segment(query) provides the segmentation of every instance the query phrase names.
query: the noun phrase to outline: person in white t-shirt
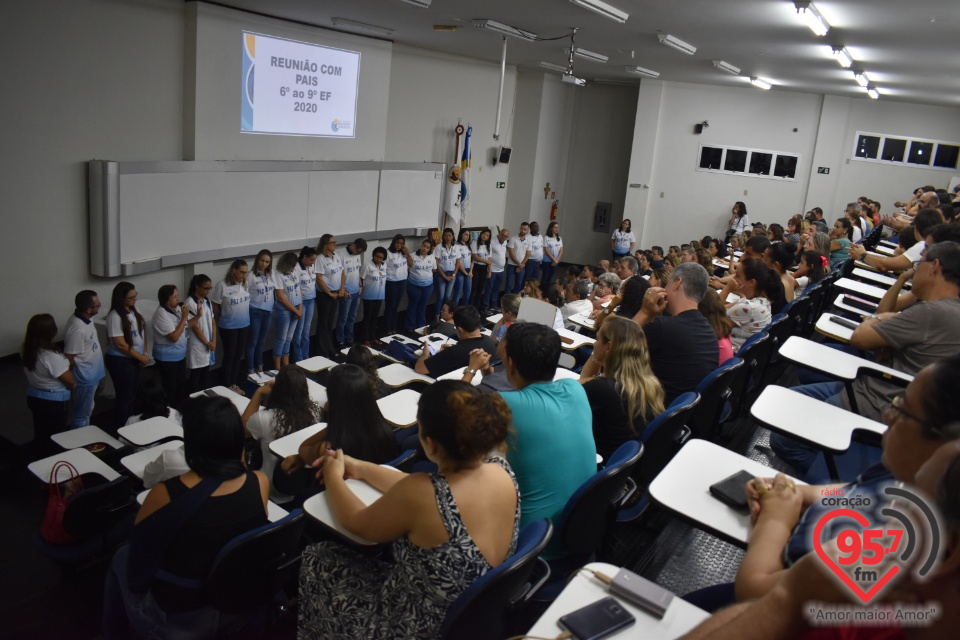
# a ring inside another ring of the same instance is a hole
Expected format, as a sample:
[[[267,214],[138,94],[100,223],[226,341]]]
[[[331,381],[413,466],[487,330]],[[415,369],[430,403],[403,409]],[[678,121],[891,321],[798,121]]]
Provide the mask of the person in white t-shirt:
[[[297,266],[297,254],[291,251],[287,251],[279,258],[274,269],[274,292],[275,302],[273,314],[274,326],[274,369],[278,370],[283,366],[289,363],[291,344],[301,317],[303,316],[300,282],[295,270]]]
[[[115,399],[113,429],[123,426],[131,414],[139,382],[141,369],[149,363],[145,334],[145,321],[136,308],[138,292],[131,282],[120,282],[115,286],[111,296],[111,309],[106,318],[106,331],[109,342],[105,358],[105,364],[113,382],[116,394]]]
[[[101,303],[95,291],[85,290],[78,293],[75,298],[75,312],[67,322],[64,340],[64,353],[70,362],[76,385],[73,391],[73,407],[69,424],[71,428],[87,426],[94,406],[94,398],[97,387],[106,374],[102,351],[96,329],[91,320],[100,311]]]
[[[437,294],[434,316],[439,317],[443,303],[452,299],[455,288],[456,274],[460,267],[460,251],[454,240],[455,236],[452,228],[444,228],[442,235],[442,241],[434,250],[437,266],[435,272],[434,284]]]
[[[318,293],[317,304],[317,342],[319,355],[329,358],[336,357],[336,349],[333,343],[333,332],[336,324],[339,301],[345,294],[346,275],[342,257],[336,250],[336,238],[331,234],[323,234],[318,245],[319,256],[315,268],[317,276]]]
[[[613,234],[611,238],[611,247],[614,261],[624,256],[632,254],[636,242],[635,237],[632,231],[632,224],[630,219],[624,219],[619,228]]]
[[[545,237],[540,234],[539,222],[531,221],[529,227],[530,231],[527,237],[530,253],[524,274],[525,279],[534,279],[540,281],[544,291],[549,290],[540,275],[541,262],[544,258]]]
[[[466,302],[480,308],[483,303],[484,297],[490,275],[490,242],[492,235],[491,229],[485,228],[480,231],[476,240],[470,243],[470,248],[474,274],[473,281],[473,288],[471,298]]]
[[[563,243],[559,233],[559,222],[553,221],[548,226],[544,238],[543,256],[541,263],[542,274],[540,279],[542,286],[548,289],[554,278],[555,271],[561,260],[563,252]]]
[[[525,269],[531,255],[529,233],[530,228],[528,222],[522,222],[517,236],[509,240],[507,244],[507,266],[505,267],[506,279],[505,291],[518,294],[522,290],[525,279]]]
[[[315,265],[318,255],[316,249],[308,246],[303,246],[299,255],[298,262],[294,269],[294,273],[299,283],[302,301],[302,314],[291,342],[291,359],[293,363],[310,358],[310,339],[317,293],[317,279]]]
[[[398,312],[399,307],[406,285],[409,269],[412,263],[412,256],[405,244],[405,237],[401,234],[396,234],[393,239],[388,249],[385,262],[386,272],[384,322],[387,335],[396,333]]]
[[[386,277],[386,270],[385,261],[387,257],[387,250],[380,245],[373,250],[372,261],[364,267],[362,277],[363,321],[361,327],[360,337],[364,344],[368,345],[376,340],[376,327],[381,305],[385,297]]]
[[[409,332],[427,324],[426,317],[426,309],[433,289],[434,279],[434,272],[437,267],[437,261],[432,252],[433,246],[429,239],[425,239],[421,244],[420,250],[412,256],[407,284],[407,291],[408,301],[405,327]]]
[[[257,255],[254,264],[247,277],[247,288],[251,295],[250,306],[251,329],[246,349],[246,359],[248,375],[263,371],[263,352],[270,326],[275,300],[274,292],[275,288],[274,276],[272,267],[273,261],[272,253],[266,249],[262,249]]]
[[[158,307],[152,319],[154,342],[152,352],[162,385],[171,404],[179,407],[186,396],[186,359],[188,344],[187,314],[185,310],[185,303],[181,302],[176,285],[168,284],[160,287],[158,294]]]
[[[241,374],[242,357],[248,340],[250,321],[249,309],[251,296],[248,291],[246,282],[249,269],[247,262],[242,259],[234,259],[222,280],[218,281],[211,292],[210,296],[223,347],[222,384],[240,395],[246,395],[237,384],[242,383]]]
[[[48,314],[37,314],[29,320],[21,350],[21,360],[28,383],[27,394],[27,404],[33,415],[34,438],[33,443],[34,454],[38,457],[54,454],[56,448],[49,437],[67,429],[69,403],[72,390],[75,386],[75,379],[70,370],[70,363],[54,344],[57,328],[54,318]]]
[[[353,345],[354,340],[354,329],[357,315],[361,300],[361,279],[362,259],[367,247],[366,241],[362,238],[357,238],[346,246],[341,255],[344,270],[343,295],[340,299],[339,313],[336,330],[336,339],[339,344]]]
[[[499,305],[499,292],[504,281],[507,252],[507,245],[510,235],[510,231],[504,228],[499,230],[498,235],[490,240],[490,261],[487,288],[482,302],[485,309],[491,309],[493,305]],[[511,293],[508,289],[505,293]]]
[[[210,370],[216,359],[217,333],[217,325],[212,306],[208,298],[212,287],[211,279],[206,274],[197,274],[192,279],[190,285],[190,294],[186,302],[189,329],[187,355],[187,367],[190,372],[188,384],[191,394],[211,387]]]
[[[473,286],[474,269],[473,258],[473,253],[470,243],[470,231],[467,229],[462,229],[459,233],[458,241],[455,246],[459,252],[459,263],[457,267],[455,285],[452,300],[459,305],[464,305],[469,304]]]

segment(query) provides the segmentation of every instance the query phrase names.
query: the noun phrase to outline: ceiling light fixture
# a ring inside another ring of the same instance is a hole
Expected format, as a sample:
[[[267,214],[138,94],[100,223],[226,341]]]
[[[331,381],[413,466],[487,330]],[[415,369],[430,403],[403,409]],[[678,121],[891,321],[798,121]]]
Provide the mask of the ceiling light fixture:
[[[399,0],[402,2],[409,4],[418,8],[423,8],[425,9],[430,7],[432,0]]]
[[[875,100],[878,99],[880,95],[878,90],[872,87],[867,89],[867,93],[870,98]]]
[[[688,55],[693,55],[696,51],[696,47],[677,38],[671,35],[662,33],[658,35],[660,43],[663,44]]]
[[[713,64],[716,68],[731,74],[734,75],[740,75],[740,68],[734,66],[724,61],[720,60],[713,60]]]
[[[354,30],[366,33],[387,37],[393,33],[392,29],[377,26],[338,17],[334,17],[330,20],[333,25],[342,27],[349,30]]]
[[[832,54],[839,64],[844,68],[850,68],[853,63],[852,57],[845,47],[841,47],[839,48],[833,48]]]
[[[655,71],[641,67],[637,66],[632,66],[628,65],[624,67],[626,72],[651,78],[655,79],[660,77],[660,72]]]
[[[581,7],[622,24],[628,19],[629,14],[599,0],[569,0],[574,4]]]
[[[491,20],[475,20],[474,23],[475,28],[488,30],[506,36],[514,37],[526,40],[536,40],[538,36],[534,33],[520,29],[501,23]]]
[[[573,52],[575,56],[594,62],[605,63],[608,61],[608,56],[582,49],[578,47],[574,47]],[[564,51],[568,56],[571,49],[565,46]]]
[[[751,84],[756,87],[765,90],[771,89],[772,85],[771,83],[760,78],[756,77],[751,77],[750,80]]]
[[[795,0],[795,5],[798,13],[812,31],[818,36],[824,36],[829,31],[830,26],[822,15],[809,0]]]
[[[855,81],[862,87],[866,87],[869,85],[870,81],[869,77],[867,76],[865,72],[858,72],[854,71]]]
[[[539,62],[539,66],[543,68],[561,72],[567,72],[567,67],[560,65],[543,61]]]

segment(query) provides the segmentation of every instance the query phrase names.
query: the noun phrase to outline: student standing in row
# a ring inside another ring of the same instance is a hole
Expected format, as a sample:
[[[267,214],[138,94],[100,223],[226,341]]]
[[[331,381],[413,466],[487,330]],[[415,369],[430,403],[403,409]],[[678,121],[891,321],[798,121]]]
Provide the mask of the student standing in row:
[[[274,335],[275,341],[273,353],[274,359],[274,369],[278,370],[289,362],[292,339],[296,332],[300,319],[303,315],[301,291],[298,277],[295,271],[297,264],[297,255],[289,250],[280,257],[274,270],[274,290],[275,304],[273,313],[274,323]]]
[[[263,373],[263,352],[270,325],[275,299],[274,295],[275,285],[272,266],[273,258],[272,253],[266,249],[262,249],[257,255],[253,268],[247,276],[247,287],[251,297],[250,304],[250,311],[251,329],[246,349],[246,358],[248,374]]]
[[[75,298],[75,312],[67,322],[64,340],[64,353],[70,362],[71,368],[76,384],[73,391],[73,408],[69,422],[71,428],[87,426],[94,406],[95,393],[99,383],[106,375],[102,351],[92,319],[99,311],[101,304],[95,291],[85,290],[78,293]]]
[[[619,228],[613,234],[611,238],[611,247],[613,255],[613,261],[633,253],[636,240],[634,235],[631,229],[632,225],[630,219],[624,219]]]
[[[347,246],[341,257],[344,269],[344,289],[340,302],[340,307],[336,333],[337,343],[351,345],[354,341],[354,329],[360,301],[362,257],[368,247],[365,240],[359,237]]]
[[[21,361],[28,381],[27,404],[33,416],[34,437],[33,444],[34,452],[38,457],[51,453],[54,448],[50,439],[53,434],[63,432],[67,427],[70,396],[75,384],[68,359],[57,348],[54,342],[57,331],[55,320],[48,314],[37,314],[29,320],[21,350]]]
[[[301,250],[297,265],[294,269],[300,287],[303,309],[303,314],[299,321],[291,343],[292,362],[298,362],[310,357],[310,338],[317,294],[317,278],[314,264],[317,260],[317,251],[311,247],[305,245]]]
[[[250,322],[249,308],[250,298],[246,283],[249,267],[244,259],[236,259],[231,264],[222,280],[217,282],[210,295],[210,300],[213,304],[214,315],[223,344],[222,384],[241,395],[246,395],[239,387],[242,357],[248,338]]]
[[[471,242],[470,246],[472,253],[472,258],[474,274],[472,296],[465,302],[481,309],[490,274],[490,243],[492,232],[487,228],[483,228],[475,241]]]
[[[406,284],[409,268],[412,263],[412,256],[409,250],[405,245],[405,237],[401,234],[396,234],[393,239],[388,250],[385,263],[386,267],[385,309],[384,314],[386,334],[394,334],[397,329],[397,318],[398,310]]]
[[[335,356],[336,350],[333,344],[333,332],[336,322],[336,317],[339,298],[342,296],[346,277],[342,258],[336,251],[336,241],[334,236],[330,234],[324,234],[321,238],[318,247],[320,255],[316,264],[317,282],[319,288],[317,306],[317,341],[319,354],[325,357],[330,358]]]
[[[171,284],[160,286],[158,293],[159,305],[152,318],[154,341],[152,352],[166,396],[171,405],[177,408],[181,407],[186,395],[186,360],[188,344],[187,315],[184,311],[177,287]]]
[[[190,285],[190,294],[187,300],[188,324],[190,331],[188,339],[187,367],[190,371],[189,385],[191,393],[210,387],[210,368],[215,362],[217,331],[212,305],[208,299],[212,287],[210,278],[204,274],[197,274],[192,279]]]
[[[559,233],[559,225],[555,220],[548,225],[543,242],[543,255],[541,264],[542,270],[541,285],[548,289],[553,279],[555,271],[561,260],[563,249],[563,243]]]
[[[115,387],[116,395],[113,426],[115,430],[124,425],[131,414],[139,381],[141,368],[149,362],[144,334],[145,321],[136,309],[137,291],[131,282],[120,282],[114,288],[111,298],[111,309],[106,319],[106,332],[110,342],[106,353],[105,364]]]
[[[456,274],[460,268],[459,249],[454,243],[454,231],[450,228],[445,228],[442,235],[442,243],[434,249],[437,264],[435,272],[435,285],[437,296],[434,316],[439,317],[443,303],[452,299],[455,287]]]
[[[490,272],[488,276],[487,290],[484,295],[483,307],[487,309],[498,304],[500,288],[504,281],[507,247],[510,234],[508,229],[504,228],[499,231],[498,235],[490,240]],[[505,293],[511,293],[508,289]]]
[[[517,236],[509,240],[507,248],[506,287],[504,292],[518,293],[522,290],[525,278],[525,269],[530,258],[530,241],[528,237],[529,229],[528,223],[522,222]]]
[[[387,257],[387,251],[382,247],[376,247],[373,252],[373,260],[364,267],[362,281],[363,317],[363,322],[360,336],[365,346],[376,339],[376,328],[381,304],[385,298],[386,272],[385,261]]]
[[[452,300],[459,305],[464,305],[469,304],[472,291],[474,274],[473,253],[470,243],[470,232],[466,229],[462,229],[459,234],[459,238],[456,247],[459,252],[459,260],[457,268],[455,285]]]
[[[420,249],[412,258],[407,285],[408,304],[405,329],[412,331],[419,327],[426,325],[426,310],[433,288],[434,271],[438,268],[435,256],[431,253],[432,243],[427,239],[422,242]]]
[[[539,280],[543,285],[543,281],[540,275],[541,262],[544,258],[544,238],[539,231],[539,225],[536,221],[532,221],[529,226],[530,231],[527,237],[529,245],[530,255],[524,273],[525,279],[534,279]],[[543,290],[547,290],[547,286],[543,286]]]

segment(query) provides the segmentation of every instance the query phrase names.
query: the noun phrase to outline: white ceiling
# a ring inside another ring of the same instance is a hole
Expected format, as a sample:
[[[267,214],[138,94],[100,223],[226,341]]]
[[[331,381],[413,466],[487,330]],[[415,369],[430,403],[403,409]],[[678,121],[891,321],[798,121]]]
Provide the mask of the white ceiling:
[[[793,0],[604,0],[631,16],[622,25],[563,0],[434,0],[429,9],[420,9],[398,0],[219,0],[219,4],[332,29],[331,18],[340,17],[394,30],[388,39],[398,43],[499,62],[502,37],[473,27],[472,19],[492,19],[548,38],[565,35],[577,26],[576,46],[609,56],[606,65],[575,58],[574,74],[592,80],[638,82],[637,76],[624,72],[624,65],[636,65],[661,72],[661,80],[728,86],[749,86],[749,76],[758,76],[774,83],[775,89],[868,98],[849,72],[832,59],[830,45],[845,45],[859,67],[866,71],[883,99],[960,107],[960,0],[822,0],[814,3],[832,27],[826,37],[817,37],[798,16]],[[565,48],[570,39],[536,42],[508,38],[507,63],[536,68],[541,60],[566,66]],[[659,44],[657,33],[669,33],[697,47],[692,57]],[[741,77],[732,76],[713,67],[716,58],[741,68]],[[454,31],[435,31],[433,25],[456,25]]]

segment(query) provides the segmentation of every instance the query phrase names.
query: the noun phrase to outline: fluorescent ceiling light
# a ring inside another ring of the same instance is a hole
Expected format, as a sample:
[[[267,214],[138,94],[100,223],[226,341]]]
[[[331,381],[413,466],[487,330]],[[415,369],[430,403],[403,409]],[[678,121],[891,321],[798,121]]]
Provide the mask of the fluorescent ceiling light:
[[[343,27],[343,28],[386,37],[390,36],[394,30],[338,17],[334,17],[330,20],[333,25]]]
[[[563,72],[567,72],[567,67],[560,65],[543,61],[542,60],[539,64],[540,67],[556,71]]]
[[[574,4],[583,8],[591,11],[622,24],[628,19],[629,14],[599,0],[569,0]]]
[[[474,27],[487,30],[506,36],[514,37],[526,40],[536,40],[538,36],[534,33],[520,29],[501,23],[491,20],[474,20]]]
[[[867,92],[870,98],[874,99],[878,99],[880,95],[877,89],[873,88],[869,88],[868,87]]]
[[[658,34],[659,42],[688,55],[693,55],[696,51],[696,47],[673,36],[668,34]]]
[[[870,81],[868,77],[865,72],[854,72],[855,79],[861,87],[866,87],[869,85]]]
[[[400,0],[400,1],[414,6],[420,8],[429,8],[433,0]]]
[[[582,49],[576,46],[573,51],[574,55],[583,59],[600,63],[606,63],[608,60],[608,56]],[[564,51],[568,56],[570,53],[570,48],[566,47],[565,46]]]
[[[716,68],[731,74],[734,75],[739,75],[740,71],[740,68],[734,66],[724,61],[720,60],[714,60],[713,64]]]
[[[853,63],[852,55],[843,47],[840,48],[835,48],[831,51],[833,56],[842,67],[846,68],[850,68]]]
[[[655,71],[641,67],[637,66],[632,66],[628,65],[624,67],[627,72],[656,79],[660,77],[660,72]]]
[[[818,36],[824,36],[829,31],[830,26],[813,4],[808,0],[796,0],[795,4],[798,13],[812,31]]]
[[[773,86],[769,82],[757,77],[751,77],[750,80],[751,84],[756,87],[764,90],[768,90]]]

